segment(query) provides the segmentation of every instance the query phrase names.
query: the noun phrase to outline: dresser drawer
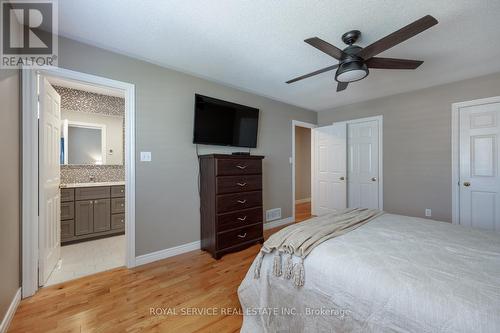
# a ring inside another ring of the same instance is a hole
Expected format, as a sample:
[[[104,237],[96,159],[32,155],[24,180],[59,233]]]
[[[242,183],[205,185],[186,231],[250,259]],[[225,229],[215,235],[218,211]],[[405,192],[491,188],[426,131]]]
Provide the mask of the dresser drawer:
[[[263,219],[263,214],[262,207],[258,207],[256,208],[248,209],[230,213],[221,214],[217,216],[217,225],[218,231],[223,231],[257,223],[262,223]]]
[[[111,201],[111,211],[113,214],[120,213],[124,213],[125,211],[125,198],[113,198]]]
[[[219,195],[216,197],[217,213],[221,213],[234,211],[256,207],[262,206],[262,191],[254,191],[252,192],[248,192],[240,193],[225,195]]]
[[[122,186],[112,186],[111,189],[111,197],[125,197],[125,187],[124,185]]]
[[[110,188],[109,186],[107,187],[94,187],[76,188],[75,190],[75,194],[76,200],[83,200],[102,199],[109,198],[110,196]]]
[[[116,229],[124,229],[125,227],[125,214],[113,214],[111,217],[111,229],[115,230]]]
[[[240,229],[219,233],[217,236],[217,249],[220,250],[249,241],[258,239],[262,237],[263,233],[263,228],[262,224],[246,227]]]
[[[75,193],[73,188],[65,188],[61,189],[61,202],[65,202],[74,201],[75,195],[74,197],[74,193]]]
[[[60,216],[61,220],[69,220],[74,219],[74,202],[62,202],[60,206],[61,211],[60,212]]]
[[[223,176],[217,177],[216,182],[216,193],[219,194],[239,192],[260,190],[262,187],[262,175],[249,175],[247,176]]]
[[[262,163],[260,159],[218,159],[216,162],[216,175],[220,176],[223,175],[234,175],[257,174],[262,174]]]

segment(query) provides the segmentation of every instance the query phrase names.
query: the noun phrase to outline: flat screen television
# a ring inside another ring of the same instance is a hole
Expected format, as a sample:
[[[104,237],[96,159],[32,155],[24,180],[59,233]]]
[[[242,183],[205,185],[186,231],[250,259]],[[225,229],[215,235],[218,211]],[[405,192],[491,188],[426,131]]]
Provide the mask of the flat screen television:
[[[254,108],[221,100],[197,94],[196,93],[195,99],[194,134],[193,143],[201,144],[256,148],[257,144],[258,123],[259,109]]]

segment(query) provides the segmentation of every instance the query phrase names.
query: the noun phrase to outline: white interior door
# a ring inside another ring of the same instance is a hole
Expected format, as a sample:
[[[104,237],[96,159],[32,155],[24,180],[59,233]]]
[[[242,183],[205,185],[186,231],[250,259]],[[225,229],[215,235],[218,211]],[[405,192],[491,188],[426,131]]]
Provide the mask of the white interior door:
[[[40,89],[39,102],[39,220],[39,285],[44,285],[57,263],[60,257],[60,168],[60,97],[47,80],[41,76],[39,82]]]
[[[500,156],[500,103],[487,104],[461,108],[460,114],[460,224],[490,230],[500,231],[500,178],[499,174]]]
[[[313,156],[312,203],[312,214],[319,216],[331,212],[335,209],[341,209],[346,208],[346,126],[345,123],[334,124],[334,125],[316,128],[312,130],[312,152]]]
[[[348,207],[353,208],[381,208],[379,202],[379,124],[378,120],[370,120],[372,121],[348,123],[347,127],[348,137],[347,141],[348,151],[347,155],[348,160],[347,165],[348,170],[347,177],[348,182],[347,186],[348,200]]]

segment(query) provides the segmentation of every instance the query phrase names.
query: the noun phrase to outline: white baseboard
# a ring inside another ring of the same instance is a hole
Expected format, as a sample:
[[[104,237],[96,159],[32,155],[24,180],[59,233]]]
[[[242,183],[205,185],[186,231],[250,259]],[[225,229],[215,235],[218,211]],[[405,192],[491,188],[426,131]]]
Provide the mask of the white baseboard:
[[[301,199],[295,200],[295,204],[298,204],[311,202],[311,198],[303,198],[305,199]]]
[[[150,263],[177,255],[196,250],[199,250],[201,247],[201,241],[194,241],[196,242],[189,243],[174,247],[142,255],[136,257],[136,266],[144,265]],[[289,224],[290,224],[295,220],[291,217],[287,218],[264,223],[264,230],[270,229]]]
[[[288,218],[277,220],[265,223],[264,224],[264,230],[266,230],[289,224],[293,223],[294,221],[293,217],[288,217]]]
[[[21,300],[21,288],[19,288],[16,293],[4,317],[0,325],[0,333],[6,333],[8,329],[12,319],[13,318],[19,304]]]
[[[136,266],[138,266],[150,263],[184,253],[201,249],[201,241],[196,241],[194,242],[185,244],[170,248],[142,255],[136,257]]]

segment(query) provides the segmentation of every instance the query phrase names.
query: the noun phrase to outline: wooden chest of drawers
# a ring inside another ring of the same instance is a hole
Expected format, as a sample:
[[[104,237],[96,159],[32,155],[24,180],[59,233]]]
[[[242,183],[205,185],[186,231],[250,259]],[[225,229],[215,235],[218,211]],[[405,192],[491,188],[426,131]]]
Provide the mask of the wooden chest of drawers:
[[[242,156],[213,154],[200,156],[201,244],[202,249],[211,253],[214,258],[218,259],[225,254],[243,249],[258,242],[263,242],[262,176],[262,162],[263,156]]]

